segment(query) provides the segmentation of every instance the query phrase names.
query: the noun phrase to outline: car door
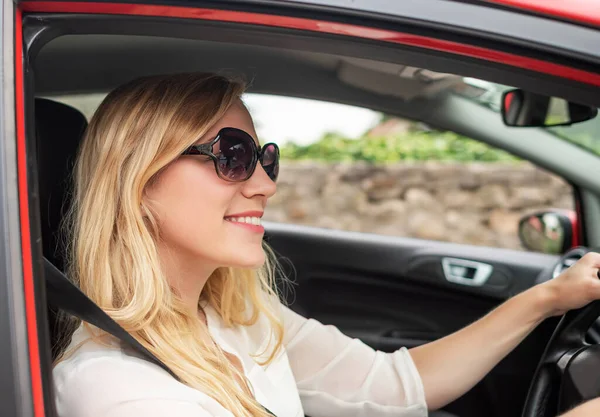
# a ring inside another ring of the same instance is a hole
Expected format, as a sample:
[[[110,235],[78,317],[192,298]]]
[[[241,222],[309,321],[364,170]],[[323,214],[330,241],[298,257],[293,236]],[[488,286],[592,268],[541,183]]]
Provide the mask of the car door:
[[[472,245],[444,235],[452,243],[400,236],[394,237],[337,230],[307,227],[322,224],[317,217],[328,214],[315,210],[312,218],[303,219],[302,199],[287,203],[292,207],[286,215],[278,214],[272,217],[285,222],[268,224],[268,241],[282,261],[285,274],[293,279],[293,290],[283,289],[292,308],[302,314],[336,326],[349,335],[359,338],[376,349],[393,351],[403,346],[412,347],[438,339],[471,323],[508,298],[533,286],[541,280],[551,278],[558,261],[558,256],[523,251],[521,247],[499,248],[492,244]],[[539,357],[556,323],[554,318],[544,323],[479,384],[463,398],[448,406],[448,410],[460,416],[493,415],[515,415],[519,413]],[[518,219],[513,216],[499,220],[506,203],[501,196],[497,202],[487,205],[488,216],[481,228],[509,229],[516,236]],[[353,183],[351,173],[328,190],[332,195],[322,192],[315,206],[326,207],[350,184],[356,188],[364,186],[365,177]],[[326,179],[320,183],[310,176],[313,168],[293,170],[298,181],[289,180],[299,188],[303,180],[310,183],[309,188],[322,187]],[[570,197],[571,208],[581,207],[580,190],[567,184],[565,189]],[[479,203],[473,193],[458,210],[469,210],[469,205]],[[353,209],[342,204],[338,209],[341,217]],[[441,204],[428,196],[425,206]],[[432,212],[444,218],[447,207]],[[470,222],[463,219],[463,227],[471,227]],[[396,182],[391,176],[382,181]],[[316,198],[312,193],[303,198]],[[418,189],[412,194],[418,199]],[[490,194],[484,198],[497,199]],[[533,187],[525,191],[535,193]]]
[[[414,346],[443,336],[473,321],[510,296],[533,285],[538,275],[555,264],[556,257],[513,250],[399,236],[364,235],[351,232],[326,230],[287,224],[268,224],[268,241],[280,256],[291,261],[281,261],[296,281],[295,293],[289,300],[293,308],[306,315],[337,326],[350,335],[360,338],[375,348],[390,351],[402,346]],[[248,1],[228,6],[239,11],[238,15],[224,13],[210,16],[215,19],[274,25],[283,30],[312,30],[319,28],[333,36],[366,38],[375,44],[400,29],[410,29],[418,17],[428,17],[429,26],[414,30],[413,37],[400,34],[398,38],[416,49],[430,43],[448,55],[460,50],[455,42],[468,38],[470,43],[462,53],[468,59],[481,59],[493,49],[478,49],[478,44],[503,37],[508,37],[509,28],[502,28],[487,9],[457,2],[424,2],[419,6],[401,6],[384,2],[352,2],[272,2],[268,4]],[[527,375],[532,373],[551,327],[551,323],[543,326],[494,372],[468,395],[448,408],[458,415],[513,415],[522,402],[528,383]],[[157,15],[149,8],[139,7],[133,10],[115,2],[113,10],[83,3],[59,4],[27,2],[24,10],[46,12],[63,8],[82,13],[112,13]],[[461,30],[448,35],[450,40],[433,40],[434,27],[445,20],[457,25],[469,26],[471,36],[487,25],[486,38],[469,37]],[[361,20],[376,15],[390,17],[381,26],[394,29],[390,32],[368,31]],[[558,42],[575,57],[586,53],[587,42],[576,47],[565,38]],[[180,10],[162,8],[159,14],[183,18],[199,16]],[[522,66],[514,77],[516,84],[532,76]],[[284,14],[288,19],[270,20],[260,13]],[[486,271],[489,277],[480,285],[474,285],[475,277]],[[556,81],[543,78],[535,87],[539,89]],[[526,58],[516,53],[511,56],[515,66]],[[588,100],[594,94],[581,88],[577,91]],[[508,56],[490,54],[496,62]],[[351,22],[352,28],[331,23]],[[491,69],[489,77],[503,78]],[[27,208],[27,200],[21,200],[21,209]],[[542,43],[553,45],[553,38]],[[321,24],[328,18],[331,24]],[[503,17],[511,15],[503,10]]]
[[[359,338],[375,349],[391,352],[402,347],[413,347],[438,339],[471,323],[484,315],[508,297],[512,290],[532,285],[539,274],[555,263],[555,257],[501,249],[379,236],[362,236],[356,233],[302,228],[291,225],[272,224],[268,226],[269,243],[282,258],[288,274],[293,280],[293,290],[287,292],[289,305],[301,314],[336,326],[350,336]],[[520,409],[539,357],[556,322],[551,319],[541,326],[506,359],[469,393],[446,409],[459,416],[494,415],[512,415]],[[489,283],[476,287],[451,281],[444,271],[445,263],[451,268],[473,268],[472,272],[475,276],[483,268],[491,268]]]
[[[0,130],[2,137],[0,144],[0,234],[2,238],[0,244],[0,414],[7,416],[44,416],[43,390],[40,381],[40,367],[34,286],[30,253],[30,239],[27,206],[27,163],[25,149],[23,94],[23,55],[21,32],[21,14],[14,2],[2,2],[0,9],[0,20],[2,27],[0,34],[1,56],[0,77],[3,81],[0,87]]]

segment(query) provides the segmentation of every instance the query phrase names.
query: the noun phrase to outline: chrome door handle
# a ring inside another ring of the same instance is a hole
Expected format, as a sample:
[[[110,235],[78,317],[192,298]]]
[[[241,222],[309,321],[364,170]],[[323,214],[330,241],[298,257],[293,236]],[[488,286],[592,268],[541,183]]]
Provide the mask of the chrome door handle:
[[[471,286],[481,286],[485,284],[491,275],[493,270],[492,265],[484,263],[462,259],[444,257],[446,258],[442,258],[442,264],[444,275],[447,281],[459,284]]]

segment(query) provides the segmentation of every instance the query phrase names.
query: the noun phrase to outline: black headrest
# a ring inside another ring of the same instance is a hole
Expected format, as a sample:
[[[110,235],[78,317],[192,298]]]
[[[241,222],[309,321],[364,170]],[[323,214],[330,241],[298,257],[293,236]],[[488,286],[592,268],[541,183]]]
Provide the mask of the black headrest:
[[[87,125],[87,120],[81,112],[67,105],[46,99],[35,99],[35,112],[38,172],[40,197],[41,224],[44,256],[60,269],[64,267],[64,258],[61,250],[58,233],[63,216],[70,203],[70,188],[73,165],[79,144]]]

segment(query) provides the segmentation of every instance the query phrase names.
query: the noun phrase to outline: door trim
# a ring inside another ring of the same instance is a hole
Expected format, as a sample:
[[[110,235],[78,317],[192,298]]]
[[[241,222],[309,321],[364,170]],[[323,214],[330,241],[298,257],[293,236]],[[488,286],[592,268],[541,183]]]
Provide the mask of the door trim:
[[[600,74],[542,60],[472,45],[390,30],[337,22],[251,12],[164,5],[109,3],[99,3],[47,1],[25,1],[19,6],[25,12],[98,14],[146,16],[180,18],[250,24],[354,37],[368,40],[398,44],[488,61],[559,77],[595,86],[600,86]]]

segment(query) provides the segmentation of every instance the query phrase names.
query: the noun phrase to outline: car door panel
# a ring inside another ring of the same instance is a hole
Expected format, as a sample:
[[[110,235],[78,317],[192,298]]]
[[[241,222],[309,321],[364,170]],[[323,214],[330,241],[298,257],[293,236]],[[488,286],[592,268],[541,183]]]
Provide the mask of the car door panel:
[[[282,224],[268,223],[266,226],[268,235],[267,240],[277,251],[280,255],[293,261],[300,261],[294,267],[303,269],[304,274],[297,273],[300,281],[313,278],[317,272],[323,278],[340,276],[344,280],[353,276],[359,279],[364,279],[367,272],[371,278],[380,278],[384,281],[396,284],[404,282],[443,288],[445,294],[455,292],[502,300],[530,287],[536,283],[540,274],[548,270],[557,263],[558,257],[549,255],[511,250],[423,240],[375,235]],[[448,280],[444,273],[442,259],[458,259],[483,263],[492,266],[491,275],[485,283],[479,286],[457,284]]]
[[[556,264],[558,257],[517,251],[321,229],[293,225],[266,223],[267,241],[280,260],[283,271],[293,282],[291,291],[284,286],[283,291],[291,308],[303,315],[337,327],[349,336],[358,338],[375,349],[391,352],[404,346],[410,348],[438,339],[472,323],[509,297],[532,286]],[[479,384],[466,395],[449,406],[448,410],[461,417],[481,415],[513,415],[520,407],[539,356],[556,322],[550,319],[535,331]],[[459,259],[484,263],[492,267],[492,272],[487,282],[479,286],[459,284],[447,280],[442,264],[444,258]],[[497,409],[494,413],[489,412],[490,407]]]

